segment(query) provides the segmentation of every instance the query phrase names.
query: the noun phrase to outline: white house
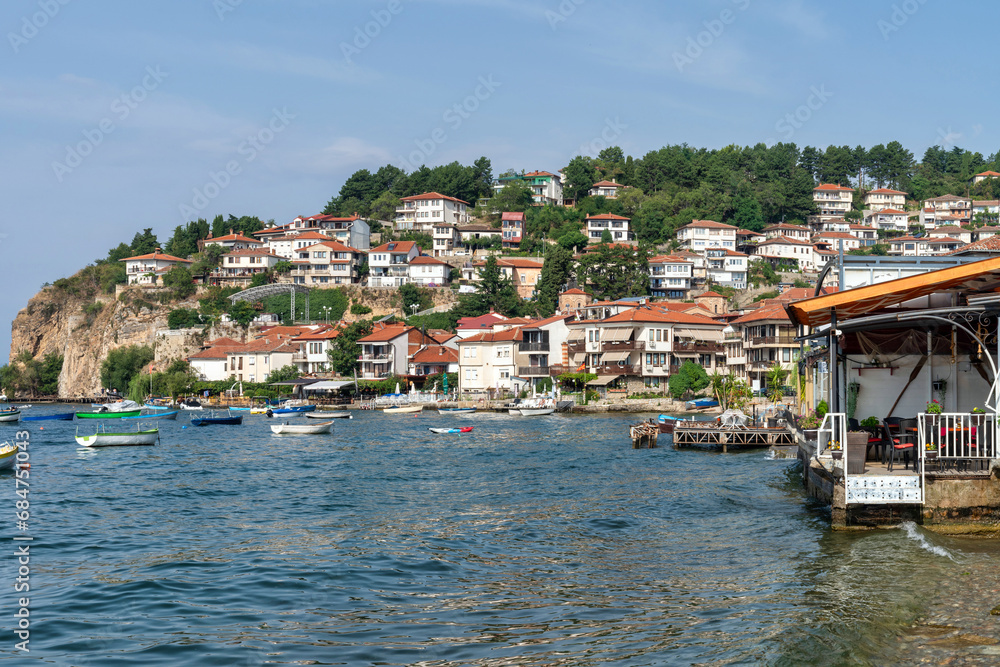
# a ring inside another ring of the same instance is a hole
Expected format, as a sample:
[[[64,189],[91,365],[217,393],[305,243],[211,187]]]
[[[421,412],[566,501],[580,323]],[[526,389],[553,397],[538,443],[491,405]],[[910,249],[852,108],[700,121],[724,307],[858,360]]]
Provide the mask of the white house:
[[[156,283],[159,278],[177,265],[186,266],[192,264],[190,260],[183,259],[162,253],[161,248],[156,248],[153,253],[126,258],[118,261],[125,262],[128,284],[150,285]]]
[[[720,247],[736,250],[738,227],[722,223],[708,220],[695,220],[677,230],[677,236],[681,248],[699,253],[709,247]]]
[[[904,211],[891,208],[885,208],[880,210],[868,212],[865,218],[865,222],[870,226],[879,230],[892,231],[907,231],[908,227],[908,214]]]
[[[413,230],[427,232],[437,223],[463,224],[470,222],[469,203],[465,201],[434,192],[401,198],[401,206],[396,209],[395,229],[402,231]]]
[[[738,289],[746,289],[749,257],[745,254],[728,248],[710,248],[704,249],[707,267],[707,279],[713,283]]]
[[[373,287],[398,287],[409,282],[409,262],[421,254],[420,248],[413,241],[402,241],[383,244],[369,251],[369,273],[368,286]]]
[[[292,339],[291,344],[298,346],[298,351],[293,354],[292,361],[302,373],[312,373],[323,372],[329,369],[331,360],[328,353],[333,347],[340,330],[336,328],[329,328],[325,327],[316,331],[306,332]]]
[[[449,285],[452,266],[438,259],[426,256],[418,256],[409,261],[409,283],[425,287],[433,287]]]
[[[688,293],[692,286],[694,275],[694,263],[674,255],[652,257],[649,261],[650,283],[650,295],[656,297],[664,297],[678,299],[687,298]]]
[[[294,267],[291,273],[292,282],[302,285],[324,287],[330,285],[350,284],[360,282],[360,271],[365,262],[365,252],[344,245],[336,241],[328,240],[296,250],[296,257],[292,262]]]
[[[609,231],[613,242],[619,243],[634,240],[634,236],[630,230],[630,218],[608,213],[595,215],[588,215],[585,221],[587,237],[593,242],[600,241],[604,231]]]
[[[432,226],[432,238],[433,242],[432,251],[434,257],[438,257],[444,255],[451,255],[456,253],[456,249],[461,246],[461,238],[454,224],[441,222]]]
[[[923,200],[920,221],[925,227],[932,227],[944,225],[962,224],[967,223],[971,220],[972,212],[972,200],[966,197],[961,197],[954,195],[949,194],[938,197]]]
[[[616,199],[622,189],[629,187],[618,183],[614,179],[611,181],[602,180],[594,184],[588,192],[588,196],[600,196],[609,199]]]
[[[869,210],[878,211],[889,208],[894,209],[901,210],[905,209],[906,199],[907,193],[886,188],[879,188],[870,191],[864,195],[863,200],[864,207]]]
[[[809,227],[784,223],[772,225],[764,228],[763,232],[766,239],[776,238],[783,236],[794,239],[806,241],[810,240],[813,232]]]
[[[522,182],[531,192],[534,205],[551,205],[560,206],[564,205],[562,180],[559,175],[544,171],[535,171],[526,173],[499,177],[493,182],[492,187],[494,194],[498,193],[505,187],[515,182]]]
[[[255,274],[270,270],[283,258],[270,252],[266,249],[244,249],[232,251],[223,255],[221,266],[211,273],[211,279],[213,283],[223,285],[248,285]]]
[[[847,232],[858,239],[862,247],[874,245],[878,243],[877,231],[873,228],[869,226],[857,224],[850,224]]]
[[[208,238],[204,239],[198,241],[197,246],[201,252],[206,246],[214,244],[223,247],[226,251],[244,249],[259,249],[264,245],[263,241],[247,237],[240,233],[236,233],[230,229],[230,234],[218,237],[212,237],[210,233]]]
[[[491,390],[512,390],[517,370],[516,360],[517,346],[521,339],[521,330],[515,327],[510,329],[477,333],[458,341],[459,393],[487,393]]]
[[[861,240],[856,236],[849,233],[841,232],[824,232],[817,235],[813,238],[814,243],[827,245],[831,250],[838,251],[842,244],[844,253],[861,247]]]
[[[1000,173],[993,171],[985,171],[974,175],[973,180],[973,184],[976,184],[984,180],[1000,177]]]
[[[972,242],[973,231],[971,230],[956,226],[940,226],[928,232],[929,238],[948,238],[960,241],[963,244],[968,244]]]
[[[818,215],[810,217],[809,222],[821,223],[833,218],[843,218],[846,213],[852,210],[853,196],[853,189],[835,184],[822,184],[813,189],[813,200],[818,210]]]
[[[759,244],[757,255],[768,260],[773,264],[795,263],[801,271],[815,271],[815,260],[814,247],[810,242],[782,237],[777,237]]]

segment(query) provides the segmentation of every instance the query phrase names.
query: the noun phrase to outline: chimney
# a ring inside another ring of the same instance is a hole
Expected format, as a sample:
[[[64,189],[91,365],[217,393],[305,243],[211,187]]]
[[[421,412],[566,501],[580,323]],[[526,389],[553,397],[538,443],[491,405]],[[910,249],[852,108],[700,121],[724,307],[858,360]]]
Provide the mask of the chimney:
[[[154,254],[159,254],[162,252],[161,248],[158,247],[154,249]]]

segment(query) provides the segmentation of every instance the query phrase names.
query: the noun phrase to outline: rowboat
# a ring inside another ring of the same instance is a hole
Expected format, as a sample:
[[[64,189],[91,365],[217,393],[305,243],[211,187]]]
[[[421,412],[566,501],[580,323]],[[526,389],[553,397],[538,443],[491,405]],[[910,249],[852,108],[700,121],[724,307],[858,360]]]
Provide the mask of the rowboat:
[[[194,410],[198,411],[203,410],[203,406],[195,399],[186,399],[178,403],[178,408],[185,410]]]
[[[0,422],[18,422],[20,418],[20,410],[14,409],[8,409],[6,410],[0,410]]]
[[[322,434],[329,433],[333,424],[332,420],[324,422],[312,424],[310,423],[304,424],[274,424],[270,426],[272,433],[277,434]]]
[[[158,439],[158,428],[146,430],[139,430],[128,432],[108,432],[100,429],[93,435],[80,436],[77,432],[75,439],[78,444],[85,447],[93,447],[153,445]]]
[[[430,431],[437,434],[453,434],[468,433],[472,431],[474,427],[470,427],[452,428],[429,428],[429,432]]]
[[[273,409],[266,406],[254,406],[252,407],[230,407],[229,410],[236,412],[242,412],[252,414],[267,414],[270,410],[273,415]]]
[[[293,406],[273,408],[272,411],[273,414],[290,414],[311,412],[316,410],[316,405],[295,405]]]
[[[521,408],[519,412],[521,416],[539,416],[552,414],[555,412],[555,408]]]
[[[12,469],[15,463],[17,453],[19,450],[17,445],[6,442],[5,441],[0,447],[0,470]]]
[[[224,416],[220,416],[213,410],[208,417],[198,417],[190,419],[193,426],[221,425],[237,425],[242,424],[243,419],[243,415],[233,415],[227,411]]]
[[[423,407],[422,405],[418,405],[414,406],[402,406],[388,407],[383,409],[384,414],[397,414],[416,413],[422,411]]]
[[[106,410],[91,412],[79,412],[75,413],[76,419],[120,419],[124,417],[135,417],[141,415],[141,409],[134,409],[136,410],[118,411],[118,412]]]
[[[47,415],[40,415],[36,416],[22,417],[22,421],[40,421],[57,420],[72,421],[74,417],[73,411],[68,413],[62,413]]]
[[[342,411],[338,412],[320,412],[306,413],[305,416],[308,419],[352,419],[353,417],[350,411]]]
[[[468,414],[475,413],[477,408],[472,407],[470,408],[439,408],[438,413],[442,415],[451,415]]]
[[[172,410],[171,406],[154,403],[144,403],[142,407],[148,410],[154,410],[165,411]]]
[[[682,417],[677,417],[664,414],[660,414],[657,418],[658,429],[660,433],[672,434],[678,421],[684,421]]]
[[[686,401],[685,406],[689,409],[700,409],[719,406],[719,402],[717,400],[706,398]]]
[[[179,410],[172,410],[170,411],[156,411],[143,413],[137,416],[126,416],[120,418],[123,420],[176,420]]]

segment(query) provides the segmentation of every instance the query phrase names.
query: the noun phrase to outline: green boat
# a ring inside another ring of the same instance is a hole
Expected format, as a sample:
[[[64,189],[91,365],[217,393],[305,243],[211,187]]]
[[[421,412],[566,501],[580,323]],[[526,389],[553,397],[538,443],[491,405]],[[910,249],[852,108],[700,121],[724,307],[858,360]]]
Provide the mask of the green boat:
[[[136,409],[136,410],[113,412],[109,411],[99,412],[79,412],[75,413],[77,419],[120,419],[126,417],[138,417],[141,413],[141,409]]]

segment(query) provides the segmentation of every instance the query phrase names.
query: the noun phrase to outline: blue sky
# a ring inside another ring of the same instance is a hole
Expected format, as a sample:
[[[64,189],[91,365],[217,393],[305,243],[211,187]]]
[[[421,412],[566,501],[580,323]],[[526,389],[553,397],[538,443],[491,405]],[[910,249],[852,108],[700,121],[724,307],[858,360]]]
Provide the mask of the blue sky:
[[[1000,146],[1000,127],[990,119],[997,95],[989,52],[997,39],[1000,11],[993,2],[953,4],[935,1],[810,3],[792,0],[727,0],[685,3],[579,0],[177,0],[155,3],[120,0],[6,0],[0,7],[0,139],[4,158],[0,163],[0,254],[6,289],[0,295],[0,320],[9,323],[43,283],[70,275],[140,229],[151,226],[165,243],[174,227],[193,217],[256,215],[284,223],[299,214],[316,214],[355,170],[418,159],[428,165],[490,157],[496,174],[508,168],[558,170],[580,152],[595,154],[608,140],[637,157],[671,142],[710,147],[782,140],[804,145],[903,143],[919,157],[930,144],[958,145],[990,155]],[[9,326],[0,328],[0,356],[9,350]]]

